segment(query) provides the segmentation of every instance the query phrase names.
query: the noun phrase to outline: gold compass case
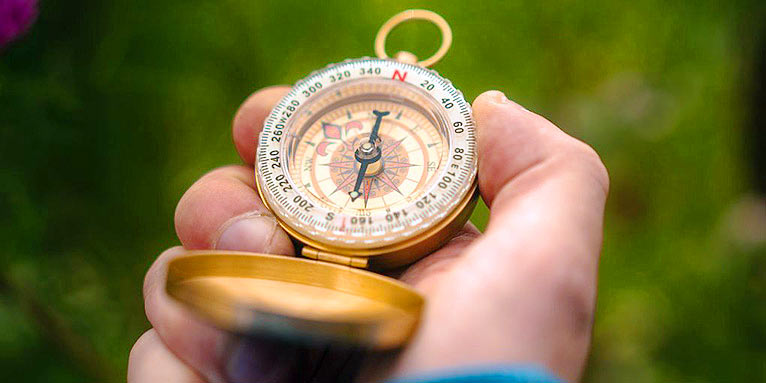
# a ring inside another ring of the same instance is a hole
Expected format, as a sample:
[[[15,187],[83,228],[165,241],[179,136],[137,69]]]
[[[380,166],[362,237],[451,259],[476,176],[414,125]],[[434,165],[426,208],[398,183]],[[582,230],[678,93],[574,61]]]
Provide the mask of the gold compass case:
[[[389,349],[403,345],[415,329],[425,300],[416,291],[397,280],[373,273],[410,264],[440,247],[465,225],[477,201],[477,161],[475,133],[470,106],[459,91],[447,80],[428,68],[445,54],[451,41],[451,32],[443,18],[426,10],[407,10],[384,24],[375,42],[379,58],[353,59],[318,70],[298,82],[271,112],[258,139],[255,167],[257,191],[282,228],[299,243],[301,258],[278,255],[217,251],[194,251],[170,262],[166,286],[168,294],[222,329],[243,334],[269,333],[284,337],[356,344],[377,349]],[[442,30],[442,46],[434,57],[418,62],[413,54],[401,52],[392,60],[385,54],[385,36],[397,24],[414,19],[430,20]]]

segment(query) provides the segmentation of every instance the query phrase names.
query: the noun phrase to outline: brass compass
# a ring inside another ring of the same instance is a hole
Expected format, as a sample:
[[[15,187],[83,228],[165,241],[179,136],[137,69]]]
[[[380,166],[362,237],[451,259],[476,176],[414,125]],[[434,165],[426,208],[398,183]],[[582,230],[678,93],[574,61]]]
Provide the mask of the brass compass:
[[[390,348],[402,345],[414,331],[424,302],[418,293],[400,282],[372,272],[409,264],[440,247],[465,224],[477,200],[475,132],[469,103],[450,82],[428,68],[445,55],[451,43],[451,30],[442,17],[428,10],[407,10],[391,18],[379,31],[375,45],[378,58],[352,59],[320,69],[299,81],[271,112],[259,137],[255,167],[257,191],[282,228],[302,244],[303,259],[276,255],[213,251],[191,252],[169,264],[167,293],[222,328],[241,333],[268,332],[286,336],[356,343],[375,348]],[[386,35],[397,25],[417,18],[435,23],[442,32],[442,45],[433,57],[419,62],[413,54],[401,51],[391,60],[385,52]]]

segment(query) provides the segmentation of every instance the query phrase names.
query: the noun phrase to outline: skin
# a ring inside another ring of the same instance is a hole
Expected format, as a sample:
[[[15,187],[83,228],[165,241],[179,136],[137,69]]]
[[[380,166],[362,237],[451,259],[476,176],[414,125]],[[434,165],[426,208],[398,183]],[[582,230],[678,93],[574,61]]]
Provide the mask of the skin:
[[[427,297],[427,304],[419,330],[409,344],[398,354],[369,363],[361,380],[374,380],[466,366],[531,364],[541,366],[567,381],[578,382],[588,355],[596,294],[597,267],[601,248],[604,207],[608,191],[608,174],[595,150],[562,131],[546,119],[528,111],[495,90],[481,94],[472,105],[477,125],[480,191],[491,212],[488,227],[482,235],[470,224],[444,247],[409,267],[400,277]],[[228,249],[292,255],[295,251],[287,235],[276,224],[254,191],[253,165],[257,135],[272,106],[288,91],[288,87],[270,87],[251,95],[241,107],[233,122],[234,145],[246,165],[233,165],[213,170],[197,181],[180,200],[175,217],[176,232],[185,249]],[[146,314],[153,327],[139,338],[130,353],[128,382],[227,382],[235,380],[230,372],[232,336],[198,321],[164,293],[166,263],[185,252],[180,246],[162,253],[146,275],[144,290]],[[271,356],[276,358],[284,351],[272,345]],[[282,361],[270,363],[277,370]]]

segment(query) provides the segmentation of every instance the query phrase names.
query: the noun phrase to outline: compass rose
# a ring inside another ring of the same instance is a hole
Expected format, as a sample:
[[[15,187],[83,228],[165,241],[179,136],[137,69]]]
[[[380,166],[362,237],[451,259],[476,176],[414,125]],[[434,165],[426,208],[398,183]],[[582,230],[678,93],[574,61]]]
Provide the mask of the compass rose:
[[[337,187],[329,194],[331,195],[340,191],[348,193],[352,202],[359,197],[363,197],[365,209],[370,197],[381,197],[393,192],[403,195],[399,188],[405,178],[409,168],[418,165],[410,162],[406,152],[401,145],[403,139],[395,140],[381,134],[380,165],[380,171],[373,173],[367,172],[362,178],[356,199],[350,194],[354,192],[355,181],[357,181],[361,166],[354,156],[353,152],[336,153],[333,157],[333,161],[320,165],[331,167],[331,176]]]

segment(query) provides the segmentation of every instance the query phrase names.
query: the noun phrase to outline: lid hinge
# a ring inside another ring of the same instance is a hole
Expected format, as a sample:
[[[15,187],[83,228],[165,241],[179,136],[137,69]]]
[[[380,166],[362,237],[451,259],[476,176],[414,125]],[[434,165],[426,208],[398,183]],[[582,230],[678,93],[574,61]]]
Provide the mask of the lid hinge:
[[[352,257],[330,253],[306,246],[304,246],[302,250],[302,255],[308,258],[352,267],[363,269],[368,267],[368,259],[360,257]]]

